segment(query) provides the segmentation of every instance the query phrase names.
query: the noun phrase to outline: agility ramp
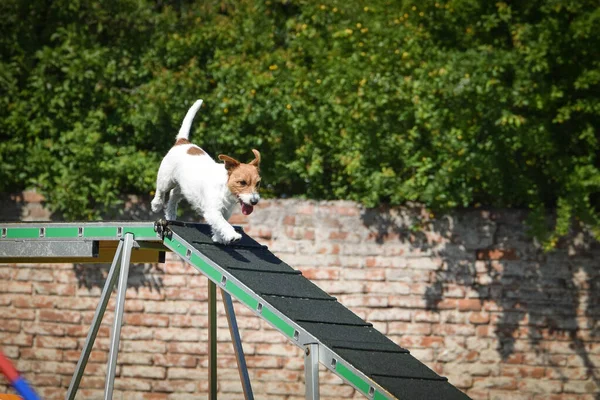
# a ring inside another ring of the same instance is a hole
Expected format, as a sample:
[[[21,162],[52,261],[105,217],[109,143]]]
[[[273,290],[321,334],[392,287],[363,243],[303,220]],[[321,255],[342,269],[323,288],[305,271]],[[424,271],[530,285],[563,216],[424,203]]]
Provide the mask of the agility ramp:
[[[118,277],[119,281],[104,397],[109,400],[112,395],[129,262],[161,262],[165,249],[175,252],[209,279],[209,392],[211,399],[216,397],[216,287],[221,288],[235,348],[245,399],[253,398],[230,295],[236,299],[305,351],[306,399],[319,399],[318,362],[370,399],[468,399],[468,397],[411,355],[408,350],[401,348],[303,276],[241,230],[242,240],[226,247],[212,242],[209,225],[162,222],[158,223],[141,222],[0,224],[0,262],[45,262],[49,259],[62,262],[102,262],[93,260],[112,258],[113,262],[89,333],[66,398],[74,398],[110,295]]]

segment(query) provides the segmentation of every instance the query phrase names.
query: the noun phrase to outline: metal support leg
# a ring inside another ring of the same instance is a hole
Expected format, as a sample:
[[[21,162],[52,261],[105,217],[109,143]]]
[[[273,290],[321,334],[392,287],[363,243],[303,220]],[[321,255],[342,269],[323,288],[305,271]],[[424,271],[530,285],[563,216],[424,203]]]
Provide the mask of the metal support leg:
[[[106,376],[104,400],[112,400],[113,391],[120,337],[126,291],[131,253],[134,241],[131,232],[124,235],[123,254],[121,260],[121,264],[117,297],[115,309],[115,317],[112,328],[110,350],[107,366],[107,378]]]
[[[209,357],[209,400],[217,400],[217,322],[216,299],[216,284],[209,280],[208,283],[208,313],[209,319],[208,323],[209,333],[209,349],[208,353]]]
[[[120,262],[124,243],[120,241],[116,250],[100,299],[93,318],[91,327],[89,331],[73,376],[68,389],[66,400],[73,400],[76,394],[94,343],[113,289],[115,285],[120,267]]]
[[[306,400],[319,400],[319,351],[318,344],[312,343],[305,346],[305,357],[304,361],[305,367],[305,378]]]
[[[229,328],[233,344],[237,362],[245,400],[252,400],[254,399],[242,345],[232,300],[230,295],[221,288],[221,293],[225,308],[229,326]]]

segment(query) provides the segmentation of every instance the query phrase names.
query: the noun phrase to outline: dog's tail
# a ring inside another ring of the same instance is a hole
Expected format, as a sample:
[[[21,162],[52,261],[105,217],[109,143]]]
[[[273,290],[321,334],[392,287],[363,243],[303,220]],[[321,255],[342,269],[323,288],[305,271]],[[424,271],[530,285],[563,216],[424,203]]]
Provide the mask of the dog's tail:
[[[184,119],[176,139],[189,139],[189,134],[192,123],[196,113],[202,105],[203,100],[199,99],[191,106],[186,115]]]

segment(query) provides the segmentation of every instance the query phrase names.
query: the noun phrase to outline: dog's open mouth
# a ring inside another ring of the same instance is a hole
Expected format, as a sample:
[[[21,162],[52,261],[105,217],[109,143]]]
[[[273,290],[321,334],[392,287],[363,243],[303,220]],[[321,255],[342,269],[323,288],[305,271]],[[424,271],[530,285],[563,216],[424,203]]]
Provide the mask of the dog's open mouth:
[[[253,206],[245,203],[240,199],[239,201],[241,206],[242,213],[245,215],[250,215],[253,211]]]

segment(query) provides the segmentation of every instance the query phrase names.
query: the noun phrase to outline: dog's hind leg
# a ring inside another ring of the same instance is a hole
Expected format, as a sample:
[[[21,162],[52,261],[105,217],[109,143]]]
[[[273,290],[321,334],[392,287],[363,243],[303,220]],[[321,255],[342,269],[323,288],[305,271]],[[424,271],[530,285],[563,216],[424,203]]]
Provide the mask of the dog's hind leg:
[[[165,218],[168,220],[176,220],[177,216],[177,208],[178,204],[183,198],[183,196],[179,187],[180,186],[175,186],[170,192],[169,199],[165,211]]]

